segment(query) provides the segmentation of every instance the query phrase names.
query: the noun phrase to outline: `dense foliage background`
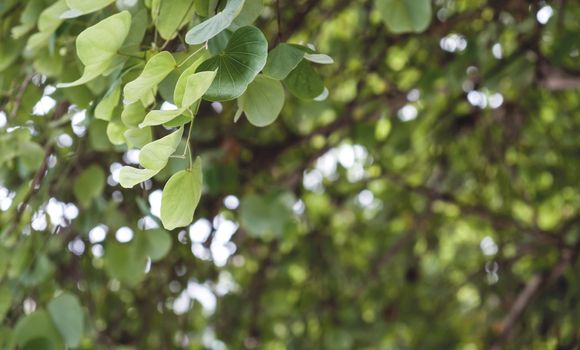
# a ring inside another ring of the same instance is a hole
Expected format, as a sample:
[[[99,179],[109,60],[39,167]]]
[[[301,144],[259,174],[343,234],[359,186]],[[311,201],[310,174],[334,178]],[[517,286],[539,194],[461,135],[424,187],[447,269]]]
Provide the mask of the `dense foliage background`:
[[[302,0],[298,1],[134,0],[105,1],[1,0],[0,15],[0,348],[5,349],[437,349],[577,349],[580,345],[580,186],[580,5],[577,1],[463,0]],[[264,33],[270,53],[282,43],[302,44],[297,61],[288,50],[257,65],[258,71],[243,76],[246,85],[212,85],[201,103],[177,103],[174,92],[179,77],[190,64],[218,72],[226,82],[225,68],[236,67],[238,40],[246,40],[246,49],[261,37],[257,28]],[[170,133],[181,131],[154,177],[130,189],[119,185],[123,165],[144,166],[139,148]],[[183,201],[160,214],[162,191],[169,178],[183,169],[199,173],[192,188],[179,186],[174,196]],[[168,70],[132,84],[153,56],[170,62]],[[185,108],[145,129],[137,127],[149,110],[172,110],[173,105]],[[203,191],[191,225],[175,223],[171,215],[194,210],[199,189]],[[215,16],[220,22],[211,41],[196,25]],[[83,44],[79,34],[105,20],[106,26]],[[94,74],[72,88],[66,85],[91,69]],[[254,78],[265,84],[262,90],[245,90]],[[270,79],[290,64],[290,78]],[[203,190],[195,185],[203,172]],[[285,104],[277,118],[280,95]]]

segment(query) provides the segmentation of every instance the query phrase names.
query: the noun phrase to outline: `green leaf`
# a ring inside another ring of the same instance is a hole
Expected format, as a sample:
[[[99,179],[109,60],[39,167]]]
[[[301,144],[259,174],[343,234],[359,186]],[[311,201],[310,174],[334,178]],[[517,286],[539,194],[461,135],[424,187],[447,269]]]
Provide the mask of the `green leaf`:
[[[138,127],[139,123],[143,121],[145,114],[145,109],[143,105],[140,101],[138,101],[124,106],[124,108],[121,114],[121,119],[124,125],[128,127]]]
[[[192,222],[195,210],[200,200],[203,182],[201,164],[201,159],[198,157],[194,163],[191,170],[182,170],[173,175],[167,182],[163,190],[161,206],[161,219],[164,227],[169,230],[188,225]]]
[[[171,0],[169,1],[160,1],[159,13],[155,22],[156,23],[156,27],[161,37],[166,40],[172,39],[176,36],[178,29],[188,23],[191,19],[195,10],[194,0]]]
[[[105,172],[97,165],[92,165],[82,172],[74,181],[74,193],[81,206],[88,207],[93,199],[101,195],[105,185]]]
[[[147,256],[144,249],[137,244],[133,241],[127,244],[122,244],[117,242],[111,241],[105,246],[104,264],[105,270],[112,278],[116,278],[122,282],[132,286],[135,285],[141,281],[145,275],[145,269],[147,262]]]
[[[119,83],[115,83],[113,86],[105,95],[97,105],[94,112],[95,118],[108,121],[112,120],[113,111],[119,102],[121,89]]]
[[[141,148],[148,143],[152,142],[152,132],[150,126],[145,128],[131,128],[126,130],[123,134],[127,144],[128,148]]]
[[[58,330],[48,314],[45,310],[40,309],[20,319],[19,320],[14,328],[13,339],[16,345],[23,347],[28,343],[38,338],[45,338],[51,342],[55,349],[63,349],[64,347],[63,341]]]
[[[74,82],[57,84],[57,87],[62,88],[70,87],[84,84],[92,80],[103,73],[108,69],[128,34],[131,23],[131,16],[128,11],[124,11],[117,14],[113,15],[86,29],[77,36],[76,43],[77,54],[80,60],[85,66],[83,75]]]
[[[79,346],[81,338],[84,332],[84,317],[83,310],[79,301],[75,295],[68,293],[63,293],[58,296],[49,302],[47,308],[50,315],[53,321],[64,340],[65,344],[69,347],[75,348]]]
[[[83,0],[66,0],[66,3],[71,10],[65,12],[60,18],[73,18],[100,10],[105,7],[114,2],[116,0],[89,0],[91,1]]]
[[[303,61],[284,79],[284,83],[290,92],[299,98],[308,100],[313,99],[323,93],[324,89],[324,83],[308,61]]]
[[[165,110],[153,110],[148,113],[143,121],[139,126],[141,128],[149,126],[161,125],[174,119],[185,112],[187,108],[177,108],[179,109]]]
[[[146,145],[141,150],[139,156],[139,162],[144,168],[154,170],[159,170],[165,167],[169,158],[175,151],[181,141],[183,133],[183,128],[179,128],[178,130],[160,139]]]
[[[109,140],[112,144],[117,145],[123,145],[126,141],[124,137],[124,133],[128,128],[119,120],[114,120],[107,123],[106,133]]]
[[[57,29],[63,21],[60,17],[62,13],[68,10],[65,0],[59,0],[42,11],[38,19],[38,25],[39,32],[32,35],[28,40],[26,46],[26,51],[33,51],[42,47],[46,47],[48,44],[48,40]]]
[[[315,63],[322,64],[332,64],[335,62],[334,61],[330,56],[323,54],[314,53],[314,54],[305,53],[304,56],[305,59]]]
[[[431,0],[375,0],[376,7],[382,19],[385,23],[389,30],[395,33],[416,32],[422,32],[429,26],[431,19]]]
[[[153,262],[158,261],[162,259],[167,255],[171,248],[172,244],[172,240],[170,234],[166,230],[160,229],[154,229],[152,230],[147,230],[143,233],[147,241],[147,245],[146,254],[150,257]]]
[[[204,72],[199,72],[192,75],[188,78],[186,86],[182,100],[182,107],[188,108],[189,107],[202,98],[202,97],[208,90],[212,84],[216,76],[217,71],[202,71]]]
[[[229,27],[235,18],[240,12],[244,4],[244,0],[229,0],[223,10],[217,14],[192,28],[186,33],[185,40],[189,45],[195,45],[204,43]]]
[[[25,346],[21,349],[26,350],[56,350],[54,343],[49,340],[51,339],[43,338],[34,338],[25,344]]]
[[[4,286],[0,286],[0,324],[4,318],[4,316],[9,309],[10,309],[12,300],[12,293],[8,285],[2,285]],[[5,252],[2,253],[6,254]]]
[[[263,8],[263,0],[246,0],[244,4],[240,13],[236,17],[230,27],[231,30],[235,30],[239,28],[244,26],[251,25],[256,21],[262,12]]]
[[[255,237],[269,238],[281,237],[284,233],[286,226],[292,219],[292,213],[284,201],[282,195],[270,195],[262,196],[251,194],[242,198],[240,205],[240,224],[247,230],[248,234]]]
[[[255,126],[262,127],[266,126],[274,122],[281,111],[284,104],[285,95],[282,85],[279,81],[260,75],[249,85],[247,90],[239,99],[239,105],[246,115],[250,123]]]
[[[192,58],[193,62],[189,66],[189,67],[182,72],[177,81],[174,90],[173,101],[176,106],[181,106],[183,97],[187,83],[188,79],[191,75],[195,73],[200,64],[208,58],[208,52],[205,50],[201,51]]]
[[[150,58],[139,77],[125,85],[123,92],[124,99],[124,103],[128,104],[136,102],[144,97],[149,93],[176,67],[176,63],[170,52],[163,51]]]
[[[267,42],[262,32],[258,29],[251,26],[247,26],[239,29],[233,34],[224,52],[206,61],[199,66],[198,71],[210,71],[218,69],[215,79],[204,97],[204,98],[211,101],[226,101],[239,97],[262,69],[266,63],[267,57]]]
[[[276,80],[282,80],[286,78],[291,71],[295,69],[304,57],[304,51],[292,45],[281,43],[269,53],[267,62],[264,68],[264,74]]]
[[[120,169],[119,178],[119,182],[122,187],[127,188],[131,188],[136,185],[149,179],[155,175],[159,172],[159,170],[143,169],[136,168],[128,166],[124,166]]]

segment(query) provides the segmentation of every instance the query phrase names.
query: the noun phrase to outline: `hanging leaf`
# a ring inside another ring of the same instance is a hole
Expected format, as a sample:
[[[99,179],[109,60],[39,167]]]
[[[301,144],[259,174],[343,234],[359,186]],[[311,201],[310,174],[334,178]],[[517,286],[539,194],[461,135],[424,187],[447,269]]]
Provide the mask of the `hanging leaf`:
[[[266,63],[267,57],[267,42],[262,32],[258,29],[251,26],[247,26],[239,29],[233,34],[226,48],[221,54],[206,61],[199,66],[198,71],[210,71],[217,70],[216,78],[203,98],[212,101],[226,101],[239,97],[262,69]]]
[[[146,249],[146,253],[153,262],[158,261],[162,259],[167,255],[171,248],[172,244],[172,240],[170,234],[166,230],[160,229],[153,229],[151,230],[146,230],[143,234],[146,239],[147,243]]]
[[[54,349],[63,349],[64,347],[63,341],[58,330],[49,315],[45,310],[40,309],[20,319],[15,326],[13,334],[13,342],[20,347],[25,347],[31,342],[37,339],[46,339]],[[29,349],[33,349],[35,348],[29,345]]]
[[[204,43],[229,27],[235,18],[240,12],[244,4],[244,0],[228,0],[228,1],[224,9],[220,12],[212,17],[190,29],[186,34],[185,38],[186,44],[195,45]]]
[[[299,98],[308,100],[316,98],[324,92],[324,84],[320,77],[312,67],[310,63],[304,60],[284,79],[284,83],[290,92]]]
[[[157,29],[161,37],[166,40],[170,40],[176,36],[178,30],[190,21],[195,11],[194,0],[171,0],[169,1],[159,1],[158,3],[159,7],[158,14],[154,20]],[[152,12],[153,14],[157,13],[153,7]]]
[[[431,0],[376,0],[376,7],[382,18],[389,30],[395,33],[416,32],[422,32],[428,27],[431,20]]]
[[[105,95],[97,105],[94,112],[95,118],[103,120],[110,121],[112,118],[113,111],[119,102],[121,89],[119,83],[115,83],[109,91]]]
[[[152,142],[152,132],[150,127],[142,128],[131,128],[126,130],[123,134],[127,144],[127,148],[140,148],[149,143]]]
[[[252,125],[259,127],[263,127],[269,125],[274,122],[280,113],[284,104],[284,89],[279,81],[260,75],[249,85],[247,90],[239,99],[239,105]]]
[[[74,82],[57,84],[57,87],[63,88],[81,85],[86,83],[92,80],[106,71],[109,67],[128,34],[131,23],[131,16],[128,11],[124,11],[111,16],[88,28],[79,34],[76,40],[76,44],[77,54],[80,60],[85,66],[83,75]]]
[[[108,123],[106,129],[106,133],[109,140],[113,145],[123,145],[126,141],[124,137],[124,132],[128,129],[121,121],[117,116],[117,120],[113,120]]]
[[[163,51],[150,58],[139,77],[132,81],[126,84],[123,91],[124,101],[125,104],[133,103],[143,98],[157,86],[176,66],[175,58],[168,51]]]
[[[37,24],[39,32],[32,35],[28,40],[26,46],[26,51],[33,51],[48,45],[48,40],[57,29],[63,21],[60,17],[64,12],[68,10],[65,0],[59,0],[41,12]]]
[[[304,57],[304,51],[292,45],[281,43],[269,53],[267,62],[264,68],[264,74],[276,80],[282,80],[286,78],[291,71],[295,69]]]
[[[247,230],[248,234],[254,237],[259,237],[268,239],[281,237],[284,233],[287,224],[291,222],[292,218],[292,213],[284,201],[282,196],[272,194],[263,196],[251,194],[242,198],[240,205],[240,224]]]
[[[140,101],[138,101],[124,106],[124,108],[121,114],[121,119],[124,125],[128,127],[136,127],[141,122],[142,122],[145,116],[145,109],[143,105]]]
[[[187,85],[187,81],[190,76],[194,74],[201,63],[209,58],[208,50],[202,50],[192,58],[192,62],[187,69],[184,70],[179,77],[174,88],[173,99],[174,104],[181,107],[184,92]]]
[[[153,170],[159,170],[165,167],[169,158],[175,151],[181,141],[183,133],[183,128],[179,128],[178,130],[160,139],[146,145],[142,148],[139,154],[139,163],[145,168]]]
[[[49,302],[47,307],[48,312],[57,328],[65,343],[68,347],[75,348],[79,346],[81,338],[84,332],[84,314],[80,303],[78,299],[75,295],[68,293],[63,293],[58,296]]]
[[[198,157],[190,170],[182,170],[173,175],[167,182],[163,190],[161,205],[161,219],[164,227],[169,230],[188,225],[193,221],[194,212],[200,200],[203,182],[201,164],[201,159]]]
[[[157,174],[160,170],[142,169],[136,168],[128,166],[124,166],[120,169],[119,178],[119,182],[122,187],[127,188],[131,188],[136,185],[149,179]]]
[[[115,278],[131,286],[135,285],[141,281],[145,275],[145,270],[147,263],[147,257],[142,246],[135,244],[134,239],[132,242],[123,244],[117,242],[111,241],[105,247],[104,263],[105,271],[113,278]]]
[[[81,206],[88,207],[93,199],[101,195],[105,185],[105,172],[97,165],[92,165],[82,172],[74,181],[74,193]]]
[[[262,12],[263,8],[263,0],[246,0],[239,14],[235,18],[233,22],[228,29],[235,30],[239,28],[244,26],[251,25],[256,21]]]
[[[69,8],[69,10],[64,13],[60,18],[73,18],[100,10],[114,2],[116,0],[93,0],[89,1],[83,0],[66,0],[66,3]]]
[[[304,56],[305,59],[318,64],[333,64],[334,60],[329,56],[325,54],[314,53],[314,54],[305,53]]]

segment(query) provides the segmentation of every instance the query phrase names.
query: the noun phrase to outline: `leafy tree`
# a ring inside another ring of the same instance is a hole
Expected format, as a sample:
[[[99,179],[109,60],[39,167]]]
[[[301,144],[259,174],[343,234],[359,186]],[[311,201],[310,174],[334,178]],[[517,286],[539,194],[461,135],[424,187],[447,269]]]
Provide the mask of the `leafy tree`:
[[[298,0],[2,0],[0,12],[0,349],[502,349],[574,349],[580,346],[579,264],[580,194],[578,184],[580,141],[580,5],[575,1],[463,0]]]

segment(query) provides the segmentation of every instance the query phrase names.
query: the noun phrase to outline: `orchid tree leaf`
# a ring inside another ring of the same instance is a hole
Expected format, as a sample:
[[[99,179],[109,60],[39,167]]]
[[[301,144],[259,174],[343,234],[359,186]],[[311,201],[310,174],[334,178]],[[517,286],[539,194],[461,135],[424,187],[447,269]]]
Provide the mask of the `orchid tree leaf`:
[[[239,28],[244,26],[251,25],[256,21],[262,12],[263,8],[263,0],[246,0],[239,14],[235,18],[233,22],[228,29],[235,30]]]
[[[283,108],[285,96],[283,86],[279,81],[260,75],[249,85],[247,90],[239,99],[239,105],[245,114],[249,122],[253,125],[259,127],[263,127],[272,124],[277,118]]]
[[[284,83],[290,92],[301,99],[310,100],[320,96],[324,91],[324,83],[320,77],[312,67],[312,65],[307,61],[304,60],[284,79]]]
[[[172,0],[168,1],[158,1],[158,10],[157,17],[155,20],[157,30],[162,39],[169,40],[173,38],[177,35],[178,30],[190,21],[195,11],[194,0]],[[153,17],[155,15],[155,8],[152,8]]]
[[[133,103],[143,98],[157,86],[172,70],[176,68],[176,62],[170,52],[162,51],[149,59],[140,75],[134,80],[126,84],[123,91],[124,99],[124,103],[127,104]]]
[[[188,78],[182,101],[181,107],[189,108],[189,107],[202,98],[203,95],[207,92],[214,80],[216,76],[217,71],[202,71],[192,75]]]
[[[178,130],[160,139],[145,145],[141,150],[139,156],[139,163],[145,168],[153,170],[159,170],[165,167],[169,158],[176,150],[182,138],[183,132],[183,128],[179,128]]]
[[[200,64],[209,58],[209,54],[207,50],[204,50],[193,56],[190,65],[182,72],[177,81],[174,89],[173,100],[176,106],[181,106],[183,97],[187,83],[188,79],[191,75],[195,73]]]
[[[115,107],[119,104],[121,88],[119,83],[116,83],[105,95],[97,105],[95,109],[94,114],[95,118],[107,121],[111,121]]]
[[[212,101],[225,101],[234,99],[240,96],[263,68],[266,63],[267,57],[267,41],[263,34],[259,29],[252,26],[247,26],[239,29],[233,34],[225,50],[220,54],[206,61],[199,66],[198,71],[210,71],[217,70],[216,76],[212,84],[203,98]]]
[[[85,66],[83,74],[80,78],[73,82],[57,84],[57,87],[63,88],[81,85],[87,83],[103,73],[108,69],[128,34],[131,23],[131,14],[127,11],[123,11],[105,19],[81,32],[76,39],[76,44],[77,54],[80,60]]]
[[[375,0],[376,8],[387,27],[391,31],[395,33],[418,32],[423,32],[430,24],[432,12],[431,5],[431,0]]]
[[[265,75],[277,80],[282,80],[286,78],[291,71],[295,69],[305,56],[304,51],[292,45],[284,43],[281,43],[269,53],[266,64],[263,71]]]
[[[191,169],[180,171],[174,174],[167,182],[163,190],[160,213],[162,222],[164,227],[169,230],[188,225],[193,221],[194,212],[200,201],[203,183],[201,160],[198,156]]]
[[[81,305],[78,299],[74,294],[68,293],[62,293],[50,301],[47,306],[48,312],[51,318],[63,339],[67,347],[72,348],[78,347],[84,332],[84,313]]]
[[[212,17],[197,25],[187,32],[185,38],[186,43],[193,45],[201,44],[206,42],[230,26],[236,17],[241,11],[245,1],[243,0],[229,0],[223,10]]]
[[[142,128],[149,126],[161,125],[170,121],[174,119],[185,112],[186,108],[177,108],[179,109],[165,110],[153,110],[148,113],[142,123],[139,124],[139,127]]]
[[[327,64],[333,64],[334,60],[329,56],[325,54],[315,53],[313,54],[305,53],[304,56],[305,59],[314,63],[326,65]]]
[[[69,10],[64,13],[60,18],[73,18],[100,10],[116,1],[114,0],[92,0],[88,1],[84,0],[66,0],[66,3],[69,8]]]
[[[149,143],[152,142],[152,131],[150,127],[140,128],[136,127],[134,128],[130,128],[126,130],[123,134],[128,148],[140,148]]]
[[[121,114],[121,119],[124,124],[128,127],[137,127],[143,120],[145,116],[145,108],[141,102],[142,101],[138,101],[124,106],[124,108]]]
[[[131,188],[138,184],[147,180],[156,175],[160,170],[142,169],[129,166],[124,166],[120,169],[119,176],[119,182],[122,187],[127,188]]]

